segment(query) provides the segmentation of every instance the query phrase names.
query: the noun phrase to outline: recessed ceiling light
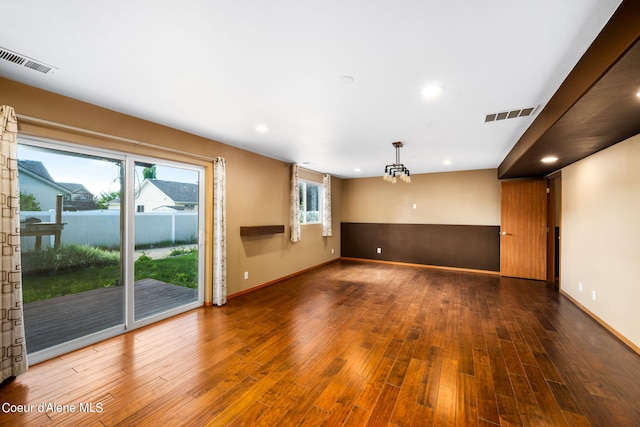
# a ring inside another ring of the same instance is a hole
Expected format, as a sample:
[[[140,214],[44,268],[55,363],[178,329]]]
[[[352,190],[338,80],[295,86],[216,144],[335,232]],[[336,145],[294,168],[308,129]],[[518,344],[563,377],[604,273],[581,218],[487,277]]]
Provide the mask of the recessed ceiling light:
[[[444,91],[444,87],[438,84],[433,83],[428,85],[422,90],[422,94],[424,98],[433,99],[439,97]]]
[[[450,160],[445,160],[443,163],[443,164],[449,166],[450,164],[451,166],[453,162]]]
[[[268,132],[269,128],[265,125],[259,125],[256,127],[256,131],[263,133]]]
[[[640,89],[636,94],[636,96],[640,98]]]
[[[339,77],[339,81],[344,85],[349,85],[353,84],[354,80],[355,79],[351,76],[344,75]]]
[[[356,168],[355,167],[354,172],[358,173],[361,172],[361,169],[359,168]]]
[[[553,163],[557,161],[558,159],[558,157],[552,156],[547,156],[540,160],[544,163]]]

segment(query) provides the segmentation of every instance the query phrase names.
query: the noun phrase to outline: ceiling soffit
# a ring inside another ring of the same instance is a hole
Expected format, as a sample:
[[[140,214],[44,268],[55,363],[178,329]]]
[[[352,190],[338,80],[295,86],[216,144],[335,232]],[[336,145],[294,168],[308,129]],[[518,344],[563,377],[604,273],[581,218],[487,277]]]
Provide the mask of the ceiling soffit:
[[[598,151],[640,133],[640,102],[635,95],[640,88],[640,27],[636,18],[640,15],[640,2],[625,0],[620,6],[600,34],[532,124],[501,163],[498,169],[498,178],[542,177]],[[553,164],[543,164],[540,159],[549,155],[557,156],[560,160]]]

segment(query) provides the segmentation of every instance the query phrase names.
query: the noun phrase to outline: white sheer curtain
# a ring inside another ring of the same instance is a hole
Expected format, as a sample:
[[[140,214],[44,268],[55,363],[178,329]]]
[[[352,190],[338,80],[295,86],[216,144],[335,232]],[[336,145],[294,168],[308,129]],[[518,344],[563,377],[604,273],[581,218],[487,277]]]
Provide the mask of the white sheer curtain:
[[[328,174],[323,174],[323,195],[322,218],[322,236],[327,237],[332,236],[332,227],[331,204],[331,176]]]
[[[216,157],[213,161],[214,179],[214,187],[213,191],[214,205],[213,213],[214,217],[213,238],[213,292],[212,303],[221,306],[227,302],[226,263],[226,162],[224,158],[220,157]]]
[[[1,274],[1,308],[0,331],[2,342],[2,349],[0,365],[2,377],[0,381],[19,375],[27,370],[26,351],[22,302],[22,276],[21,278],[19,195],[17,168],[17,121],[13,107],[0,106],[0,139],[1,143],[0,170],[0,197],[1,223],[0,236],[2,267]]]
[[[290,222],[291,234],[290,238],[293,243],[297,242],[301,240],[300,213],[299,177],[299,166],[294,164],[292,167],[291,180],[290,207]]]

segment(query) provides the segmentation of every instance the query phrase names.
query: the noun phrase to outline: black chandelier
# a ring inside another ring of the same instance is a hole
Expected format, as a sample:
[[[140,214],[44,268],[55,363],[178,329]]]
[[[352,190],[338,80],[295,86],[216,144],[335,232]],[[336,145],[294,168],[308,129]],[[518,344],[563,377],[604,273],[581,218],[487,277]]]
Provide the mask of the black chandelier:
[[[408,169],[400,162],[400,155],[399,151],[403,144],[402,142],[394,142],[391,144],[395,147],[396,153],[396,159],[395,163],[385,166],[385,174],[382,179],[395,184],[397,181],[397,177],[407,183],[411,183],[410,173]]]

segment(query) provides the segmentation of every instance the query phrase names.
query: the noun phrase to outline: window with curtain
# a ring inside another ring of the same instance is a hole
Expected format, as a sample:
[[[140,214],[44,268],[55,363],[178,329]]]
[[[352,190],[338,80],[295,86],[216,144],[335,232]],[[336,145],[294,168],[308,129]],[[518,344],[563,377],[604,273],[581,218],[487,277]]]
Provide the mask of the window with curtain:
[[[300,202],[300,224],[317,224],[321,222],[322,202],[322,185],[319,183],[304,180],[300,180],[299,184]]]

